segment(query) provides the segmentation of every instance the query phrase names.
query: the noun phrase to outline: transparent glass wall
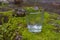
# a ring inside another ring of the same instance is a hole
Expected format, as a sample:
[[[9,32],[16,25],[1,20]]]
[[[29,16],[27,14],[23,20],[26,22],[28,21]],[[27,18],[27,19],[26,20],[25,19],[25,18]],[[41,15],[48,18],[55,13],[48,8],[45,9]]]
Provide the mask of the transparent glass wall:
[[[29,31],[32,32],[41,32],[42,28],[43,19],[44,13],[43,15],[44,11],[43,10],[39,10],[35,12],[31,12],[27,14],[27,26]],[[37,7],[36,6],[36,8],[37,8]]]

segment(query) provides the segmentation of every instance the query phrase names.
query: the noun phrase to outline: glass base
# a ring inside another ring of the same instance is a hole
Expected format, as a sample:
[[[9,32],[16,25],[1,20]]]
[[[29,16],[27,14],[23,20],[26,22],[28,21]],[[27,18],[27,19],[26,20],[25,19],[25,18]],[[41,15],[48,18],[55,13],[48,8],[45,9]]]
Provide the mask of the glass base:
[[[28,25],[28,28],[29,32],[41,32],[42,30],[42,26],[40,25]]]

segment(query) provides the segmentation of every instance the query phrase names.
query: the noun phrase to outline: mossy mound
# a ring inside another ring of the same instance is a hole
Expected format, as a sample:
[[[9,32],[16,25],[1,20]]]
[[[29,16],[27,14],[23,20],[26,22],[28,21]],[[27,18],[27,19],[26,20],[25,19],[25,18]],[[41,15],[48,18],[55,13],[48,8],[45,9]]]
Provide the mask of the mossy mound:
[[[42,32],[39,33],[32,33],[28,31],[27,27],[26,16],[25,17],[14,17],[12,15],[13,14],[13,11],[12,10],[11,11],[7,11],[7,12],[0,12],[0,13],[2,13],[3,15],[8,16],[9,21],[6,23],[3,22],[3,24],[0,26],[0,40],[15,40],[16,39],[16,36],[18,36],[19,35],[20,37],[19,38],[23,40],[60,40],[60,32],[59,32],[60,30],[58,31],[59,28],[56,28],[54,25],[51,25],[57,23],[57,24],[60,24],[60,20],[57,20],[57,17],[60,16],[60,15],[52,13],[52,14],[49,14],[48,12],[44,12],[44,21],[43,21],[44,23],[43,24]],[[27,10],[29,14],[30,11]],[[30,8],[29,10],[31,10]],[[53,19],[53,20],[50,20]],[[54,17],[52,18],[52,17]],[[51,21],[53,21],[51,22]],[[17,35],[17,34],[19,34]],[[21,36],[23,36],[21,37]],[[29,7],[28,7],[29,8]],[[33,12],[33,11],[32,11]],[[3,17],[4,18],[4,17]],[[28,18],[27,18],[28,19]],[[56,18],[56,19],[55,19]]]

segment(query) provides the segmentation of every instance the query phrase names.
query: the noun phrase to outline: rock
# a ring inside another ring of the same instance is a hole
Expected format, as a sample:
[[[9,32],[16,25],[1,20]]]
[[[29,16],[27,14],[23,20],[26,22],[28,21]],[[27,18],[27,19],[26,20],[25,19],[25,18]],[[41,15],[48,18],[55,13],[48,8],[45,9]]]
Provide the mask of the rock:
[[[16,17],[22,17],[26,16],[25,10],[21,9],[18,9],[18,11],[16,11]]]
[[[14,4],[20,6],[22,6],[23,0],[14,0]]]

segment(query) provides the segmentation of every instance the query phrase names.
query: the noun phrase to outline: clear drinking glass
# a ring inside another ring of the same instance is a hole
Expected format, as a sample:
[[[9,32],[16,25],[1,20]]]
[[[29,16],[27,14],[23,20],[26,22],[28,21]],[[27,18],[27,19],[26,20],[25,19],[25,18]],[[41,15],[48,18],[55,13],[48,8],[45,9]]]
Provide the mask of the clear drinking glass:
[[[30,33],[31,32],[41,32],[42,31],[42,27],[43,19],[44,13],[43,15],[44,11],[43,10],[39,10],[35,12],[32,12],[28,13],[27,18],[27,27]]]

